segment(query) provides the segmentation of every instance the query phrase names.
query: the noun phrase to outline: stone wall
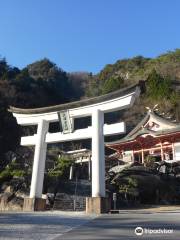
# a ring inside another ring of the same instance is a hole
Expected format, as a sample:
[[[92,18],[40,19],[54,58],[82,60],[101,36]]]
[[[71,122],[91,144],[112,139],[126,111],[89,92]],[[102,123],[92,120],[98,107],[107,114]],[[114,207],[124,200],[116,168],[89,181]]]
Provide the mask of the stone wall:
[[[24,199],[20,197],[14,196],[13,194],[9,193],[4,193],[0,195],[0,211],[22,211],[23,209],[23,205]]]

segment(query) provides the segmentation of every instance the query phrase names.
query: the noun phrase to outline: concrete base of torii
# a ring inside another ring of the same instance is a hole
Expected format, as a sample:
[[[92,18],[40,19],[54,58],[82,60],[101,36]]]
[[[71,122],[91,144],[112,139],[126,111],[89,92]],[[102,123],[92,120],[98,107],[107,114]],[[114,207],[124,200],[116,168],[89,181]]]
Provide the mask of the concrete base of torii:
[[[46,208],[46,200],[41,198],[25,198],[24,200],[23,211],[32,211],[30,212],[37,211],[44,211]]]
[[[104,197],[87,197],[86,200],[86,213],[89,214],[97,214],[108,213],[110,211],[111,207],[111,203],[110,198]]]

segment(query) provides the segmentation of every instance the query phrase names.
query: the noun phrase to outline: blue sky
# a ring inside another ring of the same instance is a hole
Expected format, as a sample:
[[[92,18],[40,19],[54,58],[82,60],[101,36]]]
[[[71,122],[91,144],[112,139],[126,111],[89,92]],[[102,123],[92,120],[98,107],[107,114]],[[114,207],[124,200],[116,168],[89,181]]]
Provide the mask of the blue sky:
[[[102,69],[106,64],[115,62],[116,60],[141,55],[148,57],[154,57],[169,50],[173,50],[180,47],[180,0],[0,0],[0,57],[6,57],[9,64],[22,68],[35,61],[46,57],[53,61],[60,67],[66,71],[87,71],[96,73]]]

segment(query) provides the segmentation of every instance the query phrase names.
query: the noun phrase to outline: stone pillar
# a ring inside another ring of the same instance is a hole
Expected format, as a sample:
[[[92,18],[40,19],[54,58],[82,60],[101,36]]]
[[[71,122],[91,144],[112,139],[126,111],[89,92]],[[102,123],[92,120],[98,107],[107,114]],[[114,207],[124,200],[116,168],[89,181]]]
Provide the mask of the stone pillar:
[[[47,145],[45,142],[46,134],[48,130],[49,124],[46,120],[41,120],[38,125],[37,134],[36,144],[35,147],[34,160],[33,165],[32,176],[30,192],[30,200],[26,199],[24,203],[24,210],[30,210],[34,211],[39,210],[45,210],[43,209],[45,205],[41,201],[45,201],[42,197],[43,184],[44,176],[45,165],[46,155]]]
[[[91,160],[92,168],[91,174],[92,178],[92,197],[90,197],[86,198],[86,213],[96,213],[94,214],[107,213],[110,209],[110,203],[109,199],[104,196],[106,195],[105,188],[105,166],[104,145],[104,136],[103,132],[104,120],[104,113],[99,110],[94,110],[92,116],[92,131],[93,129],[92,138],[92,162]]]
[[[104,113],[99,110],[94,110],[92,116],[92,132],[93,130],[92,137],[92,197],[105,197],[105,166],[104,147],[104,136],[103,132],[104,118]]]
[[[105,197],[106,198],[102,197],[87,197],[86,200],[86,213],[89,214],[100,214],[109,212],[111,207],[111,203],[110,199]]]

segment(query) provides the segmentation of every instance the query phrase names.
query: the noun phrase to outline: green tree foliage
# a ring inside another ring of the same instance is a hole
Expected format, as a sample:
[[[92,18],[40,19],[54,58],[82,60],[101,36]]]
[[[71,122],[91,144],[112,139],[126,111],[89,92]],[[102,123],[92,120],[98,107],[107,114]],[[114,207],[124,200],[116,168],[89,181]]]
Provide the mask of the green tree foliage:
[[[66,156],[61,156],[56,158],[54,164],[54,168],[48,169],[46,176],[45,174],[44,187],[44,192],[47,192],[50,187],[51,190],[53,185],[53,189],[55,196],[62,183],[62,180],[67,180],[69,177],[69,170],[71,163],[72,165],[72,160]]]
[[[151,73],[149,75],[147,79],[147,85],[146,83],[147,89],[147,93],[148,97],[149,97],[154,100],[159,100],[167,98],[167,96],[169,96],[171,92],[171,82],[169,78],[167,77],[163,78],[162,76],[157,73],[155,69],[153,69]]]
[[[55,164],[53,169],[49,169],[48,174],[49,176],[53,176],[62,178],[64,179],[68,177],[69,172],[69,168],[72,163],[72,160],[66,156],[59,156],[61,157],[57,157],[56,161],[55,159]]]
[[[124,183],[123,181],[119,186],[119,191],[120,193],[124,193],[125,199],[128,200],[128,194],[130,197],[130,195],[135,197],[138,196],[138,192],[137,190],[138,184],[137,180],[131,177],[128,177],[124,179]]]
[[[7,111],[9,103],[14,100],[13,96],[15,92],[15,90],[11,85],[12,76],[14,76],[20,71],[16,70],[14,72],[13,68],[9,67],[4,59],[0,60],[0,147],[0,156],[1,160],[0,169],[2,169],[6,166],[6,162],[5,153],[10,150],[15,150],[18,144],[19,146],[20,134],[20,129],[18,125],[17,127],[16,121],[13,117],[12,114]],[[8,75],[9,79],[4,78]],[[13,72],[13,75],[8,73]]]
[[[86,96],[91,97],[98,96],[102,94],[101,87],[99,83],[98,84],[98,79],[94,76],[89,83],[85,92]]]
[[[105,82],[112,77],[119,76],[124,78],[124,86],[128,86],[130,84],[134,84],[141,80],[146,80],[150,73],[156,68],[157,73],[165,78],[166,77],[170,78],[170,80],[176,80],[180,81],[180,49],[176,49],[175,51],[172,51],[153,59],[140,56],[135,57],[130,59],[125,59],[119,60],[113,64],[109,64],[105,66],[103,70],[94,77],[97,81],[91,81],[92,84],[90,84],[87,93],[88,96],[96,96],[102,94],[102,92],[96,89],[101,89]]]
[[[146,103],[150,106],[152,106],[152,104],[158,103],[161,109],[161,111],[169,112],[173,115],[176,120],[180,120],[180,93],[174,86],[173,88],[173,83],[170,79],[169,77],[163,77],[154,70],[149,74],[149,75],[146,82],[147,93],[146,94]]]
[[[111,93],[109,92],[115,91],[119,89],[123,86],[124,81],[122,77],[118,76],[116,77],[112,77],[107,80],[104,85],[102,90],[102,94]]]
[[[56,104],[69,101],[73,99],[73,93],[71,84],[69,83],[67,74],[61,69],[57,67],[54,63],[47,59],[43,59],[27,66],[28,72],[30,76],[40,84],[44,88],[46,96],[47,96],[50,103],[51,104]]]
[[[6,166],[0,174],[0,184],[4,182],[4,181],[8,181],[14,177],[21,177],[25,176],[26,172],[25,169],[20,168],[19,164],[17,164],[16,160],[14,160]]]
[[[9,70],[9,66],[8,66],[5,58],[0,58],[0,77],[1,79],[3,75],[6,74]]]
[[[180,94],[177,92],[173,91],[170,96],[170,100],[173,106],[175,107],[179,107],[180,99]]]
[[[160,55],[157,59],[157,61],[164,62],[171,62],[169,61],[176,63],[176,62],[179,63],[180,61],[180,49],[175,49],[175,51],[168,51],[167,53]]]
[[[156,160],[157,159],[153,156],[148,155],[145,159],[144,162],[144,166],[150,168],[154,168],[154,164]]]

